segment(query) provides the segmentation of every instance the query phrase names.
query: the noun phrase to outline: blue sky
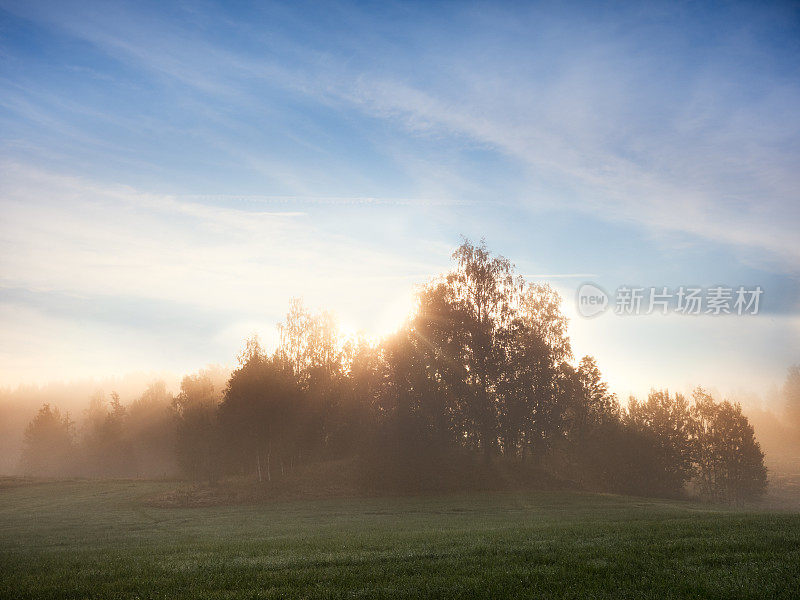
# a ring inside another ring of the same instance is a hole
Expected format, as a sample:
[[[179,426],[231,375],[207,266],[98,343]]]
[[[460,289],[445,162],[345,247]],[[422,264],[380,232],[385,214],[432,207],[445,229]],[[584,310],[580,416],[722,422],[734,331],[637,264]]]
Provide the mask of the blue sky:
[[[302,296],[311,307],[331,307],[348,327],[381,333],[390,330],[410,304],[414,286],[443,270],[461,235],[486,238],[489,247],[511,258],[523,274],[552,283],[563,293],[577,352],[594,354],[618,394],[645,393],[650,386],[685,388],[702,383],[728,393],[778,385],[787,366],[800,360],[800,147],[800,13],[796,4],[742,4],[446,3],[138,3],[0,2],[0,384],[116,374],[131,370],[190,371],[208,362],[230,362],[245,335],[258,330],[267,340],[292,296]],[[751,317],[655,317],[582,319],[574,313],[574,290],[587,279],[603,286],[762,285],[762,314]]]

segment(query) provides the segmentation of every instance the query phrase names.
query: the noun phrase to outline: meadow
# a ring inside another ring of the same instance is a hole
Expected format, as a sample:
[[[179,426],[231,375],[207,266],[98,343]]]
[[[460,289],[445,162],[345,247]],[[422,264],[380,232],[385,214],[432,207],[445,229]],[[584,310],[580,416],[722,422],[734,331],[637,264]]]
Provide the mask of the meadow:
[[[157,508],[147,500],[175,485],[167,482],[115,481],[61,481],[3,485],[0,489],[0,595],[4,598],[461,598],[788,598],[800,596],[800,514],[576,492],[501,492],[405,497],[337,498],[195,508]]]

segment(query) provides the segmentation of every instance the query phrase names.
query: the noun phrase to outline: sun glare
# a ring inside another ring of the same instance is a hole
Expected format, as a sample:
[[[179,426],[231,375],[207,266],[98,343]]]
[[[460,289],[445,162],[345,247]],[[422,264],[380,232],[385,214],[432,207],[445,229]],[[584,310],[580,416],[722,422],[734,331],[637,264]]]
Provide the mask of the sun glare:
[[[339,319],[338,327],[343,343],[352,340],[365,339],[372,344],[377,344],[384,338],[398,331],[414,312],[416,305],[416,295],[412,289],[407,292],[399,295],[390,302],[386,303],[373,312],[361,314],[350,318]]]
[[[383,337],[397,331],[412,314],[416,306],[416,295],[412,289],[400,295],[393,300],[385,305],[375,316],[371,329],[369,333],[379,337]]]

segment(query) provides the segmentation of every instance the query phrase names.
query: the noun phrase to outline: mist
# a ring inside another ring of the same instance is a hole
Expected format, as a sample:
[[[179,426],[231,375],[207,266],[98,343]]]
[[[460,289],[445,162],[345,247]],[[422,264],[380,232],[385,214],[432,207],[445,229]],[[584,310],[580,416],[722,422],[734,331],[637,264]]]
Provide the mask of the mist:
[[[800,588],[800,5],[796,2],[648,3],[530,2],[177,2],[0,0],[0,597],[37,599],[358,598],[380,599],[753,598],[798,599]]]
[[[686,495],[719,500],[757,498],[773,488],[782,501],[797,501],[798,411],[798,368],[790,369],[785,384],[769,397],[724,398],[701,387],[684,394],[654,388],[646,397],[621,399],[611,392],[594,357],[574,357],[561,296],[546,283],[526,283],[507,259],[467,240],[453,252],[453,268],[421,286],[413,308],[398,331],[381,339],[345,333],[331,312],[308,310],[301,300],[293,299],[284,320],[276,326],[281,340],[273,351],[262,347],[257,337],[249,338],[235,368],[209,367],[168,381],[140,375],[104,382],[88,381],[4,391],[5,469],[8,474],[44,477],[178,479],[214,486],[243,477],[270,493],[304,487],[316,494],[310,473],[343,468],[354,475],[339,478],[338,484],[371,491],[515,488],[521,485],[577,486],[595,490],[673,497]]]
[[[77,437],[85,432],[93,399],[102,398],[102,406],[107,407],[112,392],[118,394],[122,403],[129,406],[140,400],[148,388],[163,386],[164,397],[156,403],[166,411],[174,393],[179,387],[181,376],[164,373],[132,373],[114,378],[77,380],[66,382],[55,381],[42,385],[21,385],[13,389],[0,387],[0,474],[8,476],[22,474],[21,455],[25,429],[45,403],[70,420]],[[210,372],[219,372],[218,385],[223,387],[226,369],[222,367],[207,367]],[[156,470],[144,467],[140,475],[163,476]],[[173,452],[173,448],[161,448],[165,461]],[[79,474],[73,469],[54,474],[63,476]],[[168,474],[175,476],[174,467]]]

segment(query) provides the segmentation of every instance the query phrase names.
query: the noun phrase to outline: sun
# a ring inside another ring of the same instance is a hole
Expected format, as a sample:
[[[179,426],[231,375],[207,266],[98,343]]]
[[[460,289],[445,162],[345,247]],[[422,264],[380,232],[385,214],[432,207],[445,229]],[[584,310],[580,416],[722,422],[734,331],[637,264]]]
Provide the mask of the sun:
[[[384,338],[398,331],[413,313],[416,307],[417,297],[413,290],[394,296],[392,300],[379,306],[376,310],[370,311],[363,316],[363,320],[357,323],[353,320],[339,320],[339,327],[340,334],[344,340],[355,340],[359,338],[364,338],[369,342],[373,344],[377,343]]]
[[[390,302],[383,306],[376,315],[372,329],[372,333],[380,337],[384,337],[396,332],[410,318],[416,307],[417,298],[412,289],[397,296]]]

